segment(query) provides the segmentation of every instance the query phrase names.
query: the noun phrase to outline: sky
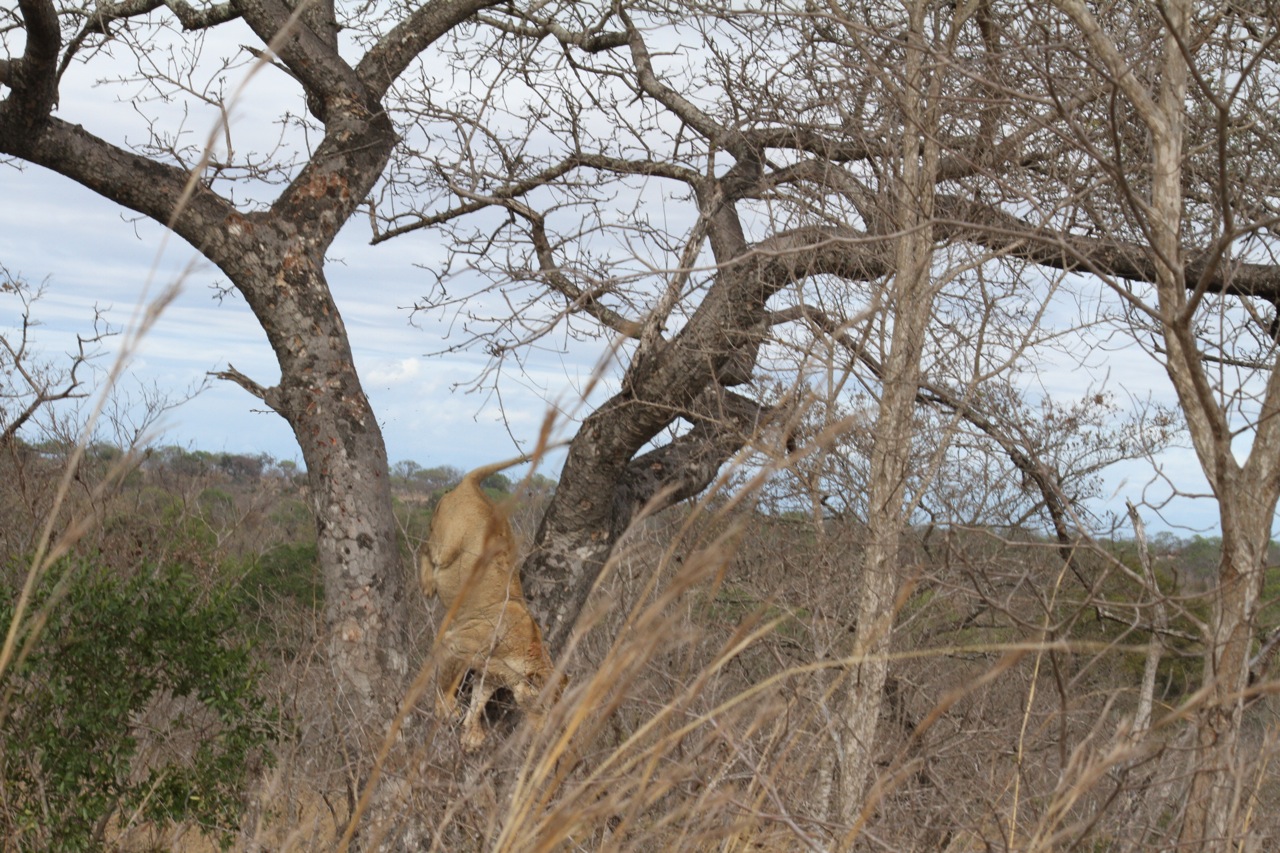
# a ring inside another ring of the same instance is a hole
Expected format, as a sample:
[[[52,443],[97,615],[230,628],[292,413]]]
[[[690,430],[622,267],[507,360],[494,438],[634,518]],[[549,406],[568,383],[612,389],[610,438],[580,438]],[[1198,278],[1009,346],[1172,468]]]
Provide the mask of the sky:
[[[35,345],[50,360],[74,347],[74,334],[91,332],[95,306],[115,329],[128,328],[145,293],[153,297],[175,280],[181,288],[132,357],[120,390],[136,394],[139,384],[153,384],[177,397],[206,382],[206,374],[232,365],[262,385],[274,384],[280,375],[263,331],[235,291],[219,298],[220,274],[183,242],[67,180],[35,166],[20,171],[0,168],[0,260],[11,274],[45,290],[33,307]],[[383,429],[392,463],[406,458],[426,467],[449,465],[467,468],[516,454],[512,436],[531,446],[549,404],[572,409],[593,368],[588,352],[577,365],[553,355],[530,364],[527,376],[509,375],[502,385],[501,400],[483,390],[467,390],[488,363],[483,353],[453,353],[444,358],[430,356],[453,343],[448,318],[408,311],[431,287],[427,273],[414,266],[425,254],[411,236],[375,248],[368,246],[368,225],[358,218],[344,231],[332,250],[328,276],[352,343],[359,373]],[[165,415],[162,441],[203,450],[269,454],[278,459],[302,461],[288,424],[236,385],[215,379],[198,395]],[[21,305],[8,297],[0,305],[0,327],[13,328]]]
[[[37,167],[0,166],[0,265],[34,285],[45,283],[45,294],[33,307],[36,346],[51,358],[74,346],[74,334],[90,331],[95,306],[115,328],[128,328],[143,299],[180,280],[180,292],[132,357],[121,389],[127,394],[152,384],[173,396],[207,383],[206,389],[165,416],[157,442],[216,452],[267,453],[278,460],[302,460],[287,423],[233,383],[207,379],[207,374],[231,365],[263,386],[278,380],[278,369],[258,323],[234,291],[219,296],[220,275],[181,240],[64,178]],[[433,355],[459,341],[450,315],[411,313],[408,308],[430,291],[433,279],[426,270],[444,258],[439,236],[424,230],[371,248],[367,220],[355,216],[332,247],[327,274],[355,351],[356,365],[384,433],[390,461],[411,460],[425,467],[448,465],[470,469],[530,447],[549,408],[580,418],[585,410],[582,392],[608,347],[605,340],[531,352],[522,372],[506,372],[497,393],[469,389],[489,361],[482,351]],[[1069,397],[1104,389],[1121,397],[1170,399],[1171,391],[1160,367],[1144,356],[1131,352],[1097,353],[1087,375],[1075,365],[1045,365],[1035,377],[1044,392]],[[101,89],[75,65],[64,79],[58,114],[114,141],[138,139],[147,129],[141,113],[163,111],[164,104],[130,105],[127,88]],[[293,84],[270,70],[251,76],[243,68],[227,74],[229,90],[246,82],[229,115],[229,136],[239,150],[269,150],[279,133],[273,122],[282,97],[300,106]],[[1164,490],[1146,463],[1132,463],[1109,470],[1099,508],[1123,513],[1124,499],[1161,503]],[[1217,521],[1211,502],[1178,500],[1146,521],[1154,530],[1173,526],[1178,533],[1211,532]],[[1159,464],[1186,490],[1205,491],[1194,457],[1182,447],[1163,455]],[[181,116],[184,142],[200,143],[213,132],[219,113],[195,105]],[[5,296],[0,303],[0,329],[17,322],[17,301]],[[552,457],[542,472],[555,476],[564,454]],[[234,43],[252,38],[232,31],[218,34]]]

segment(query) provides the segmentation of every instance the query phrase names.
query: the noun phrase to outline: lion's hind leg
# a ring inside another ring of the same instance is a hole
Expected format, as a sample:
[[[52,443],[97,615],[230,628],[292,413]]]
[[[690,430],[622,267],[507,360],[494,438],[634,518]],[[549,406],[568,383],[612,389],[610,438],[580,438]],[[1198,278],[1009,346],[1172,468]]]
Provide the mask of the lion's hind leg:
[[[436,715],[442,720],[450,720],[457,711],[457,695],[468,668],[466,662],[448,650],[441,650],[442,660],[438,663],[436,685]]]
[[[561,691],[560,685],[548,695],[544,695],[547,685],[553,674],[552,663],[543,643],[540,629],[523,602],[513,602],[507,605],[506,621],[510,626],[500,650],[502,655],[495,663],[502,668],[502,679],[512,690],[517,705],[535,727],[541,728],[547,706],[558,699]]]
[[[547,702],[554,702],[561,691],[557,688],[549,698],[542,694],[553,673],[551,661],[542,642],[541,632],[522,601],[507,601],[497,613],[471,619],[451,630],[448,644],[451,660],[461,661],[460,677],[469,667],[474,677],[469,707],[463,722],[462,740],[464,749],[472,752],[485,741],[484,714],[486,704],[497,690],[504,687],[511,690],[517,706],[533,726],[542,728]]]
[[[470,700],[463,720],[461,739],[464,750],[470,752],[480,747],[485,740],[484,714],[486,706],[496,691],[502,687],[515,688],[504,668],[497,664],[504,638],[509,634],[510,623],[505,609],[476,616],[450,628],[447,645],[453,659],[461,662],[460,676],[470,670],[472,674]]]
[[[503,685],[490,673],[487,667],[478,666],[472,669],[473,675],[470,703],[462,724],[461,744],[465,752],[473,752],[483,744],[487,736],[483,719],[486,706],[498,688]]]

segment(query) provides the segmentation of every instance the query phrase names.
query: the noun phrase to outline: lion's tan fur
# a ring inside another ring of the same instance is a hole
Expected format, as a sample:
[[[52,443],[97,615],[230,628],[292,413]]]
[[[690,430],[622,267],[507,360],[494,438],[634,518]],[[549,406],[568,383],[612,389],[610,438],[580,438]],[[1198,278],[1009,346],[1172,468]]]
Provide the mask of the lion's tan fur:
[[[543,718],[542,692],[554,669],[540,632],[525,603],[518,574],[516,539],[505,513],[482,491],[480,483],[490,475],[526,460],[521,457],[474,470],[438,502],[427,539],[419,554],[420,583],[426,595],[438,594],[449,615],[439,645],[440,660],[437,678],[437,714],[448,719],[456,710],[456,690],[469,669],[476,678],[461,733],[464,748],[475,749],[485,740],[482,718],[485,705],[497,688],[510,688],[520,709],[538,726]]]

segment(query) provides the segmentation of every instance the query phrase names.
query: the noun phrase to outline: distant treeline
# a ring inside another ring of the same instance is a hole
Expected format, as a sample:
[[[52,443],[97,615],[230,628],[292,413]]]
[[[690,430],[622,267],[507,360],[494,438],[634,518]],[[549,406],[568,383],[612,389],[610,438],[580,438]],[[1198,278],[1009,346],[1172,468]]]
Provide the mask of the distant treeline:
[[[295,460],[279,460],[266,453],[237,453],[194,450],[176,444],[146,448],[137,463],[141,471],[157,475],[170,474],[185,477],[214,476],[237,485],[252,485],[264,479],[295,481],[306,472]],[[1151,534],[1148,545],[1153,555],[1175,565],[1187,580],[1212,577],[1221,558],[1221,537],[1198,535],[1183,537],[1168,530]],[[450,465],[424,467],[412,460],[401,460],[390,467],[392,489],[400,496],[418,495],[429,499],[457,485],[467,469]],[[67,459],[73,444],[61,441],[25,443],[18,441],[20,450],[59,464]],[[107,442],[95,442],[86,448],[81,464],[93,466],[115,464],[124,454],[124,449]],[[484,488],[495,495],[510,494],[522,478],[498,472],[483,481]],[[535,472],[523,486],[527,494],[548,495],[555,490],[556,480]],[[1280,565],[1280,544],[1272,541],[1268,557],[1269,565]],[[1118,539],[1112,545],[1121,554],[1134,546],[1131,540]],[[782,518],[793,516],[793,512],[782,512]]]
[[[280,460],[267,453],[238,453],[195,450],[177,444],[145,448],[140,454],[137,465],[140,470],[150,473],[170,473],[187,477],[217,475],[236,485],[250,485],[266,478],[293,480],[306,473],[304,466],[293,460]],[[436,494],[457,485],[467,469],[449,465],[426,468],[411,460],[401,460],[390,467],[392,487],[398,493]],[[64,441],[23,442],[18,438],[18,452],[36,456],[52,463],[63,464],[70,456],[75,444]],[[93,442],[85,450],[80,464],[94,466],[115,464],[125,455],[125,449],[108,442]],[[485,479],[482,485],[488,491],[500,494],[509,494],[522,478],[496,473]],[[524,488],[535,494],[548,494],[554,490],[556,480],[541,474],[532,474]]]

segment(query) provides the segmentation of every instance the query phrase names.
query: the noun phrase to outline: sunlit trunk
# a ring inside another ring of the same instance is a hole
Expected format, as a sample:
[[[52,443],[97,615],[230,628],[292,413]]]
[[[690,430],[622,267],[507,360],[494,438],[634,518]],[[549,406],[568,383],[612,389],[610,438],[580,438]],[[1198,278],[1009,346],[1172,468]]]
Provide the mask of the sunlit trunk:
[[[911,28],[902,108],[907,134],[902,141],[902,169],[897,198],[895,273],[886,302],[891,316],[891,343],[886,365],[870,463],[868,502],[868,544],[856,597],[858,608],[852,663],[838,693],[835,732],[838,778],[835,788],[832,819],[855,828],[864,805],[864,791],[875,757],[875,742],[888,666],[886,656],[895,615],[894,604],[902,578],[898,546],[910,513],[905,501],[913,434],[913,418],[926,330],[932,314],[934,287],[931,279],[933,191],[937,166],[937,148],[932,138],[925,94],[926,76],[923,34],[924,5],[916,2],[911,9]]]
[[[1275,489],[1245,488],[1220,495],[1220,510],[1223,526],[1222,551],[1210,627],[1210,644],[1204,658],[1204,695],[1195,715],[1195,745],[1190,764],[1191,780],[1180,837],[1187,849],[1218,850],[1235,849],[1241,827],[1240,800],[1241,768],[1240,737],[1254,628],[1259,606],[1272,516],[1276,502]]]
[[[401,694],[407,670],[406,594],[408,589],[397,544],[385,445],[381,431],[354,369],[350,347],[340,319],[317,270],[318,284],[312,290],[313,317],[300,319],[312,326],[306,345],[281,354],[283,409],[301,448],[308,472],[310,499],[317,527],[319,564],[324,582],[328,659],[337,685],[346,697],[342,704],[363,708],[380,737],[380,724]],[[300,341],[286,332],[285,338]]]
[[[1235,809],[1244,690],[1247,686],[1250,646],[1261,586],[1262,569],[1276,500],[1275,463],[1269,458],[1275,437],[1274,418],[1261,417],[1251,454],[1243,466],[1236,463],[1227,417],[1205,373],[1203,358],[1193,332],[1194,307],[1188,303],[1186,273],[1182,257],[1184,131],[1189,71],[1184,51],[1189,25],[1189,2],[1167,3],[1163,72],[1154,105],[1144,108],[1145,120],[1152,133],[1153,167],[1149,233],[1157,264],[1157,286],[1169,376],[1177,392],[1199,460],[1216,494],[1222,526],[1222,551],[1204,660],[1204,691],[1195,710],[1195,746],[1190,763],[1190,784],[1179,835],[1187,849],[1222,850],[1231,849],[1237,823]],[[1274,401],[1276,378],[1273,370],[1266,400]],[[1264,402],[1264,412],[1275,405]]]

